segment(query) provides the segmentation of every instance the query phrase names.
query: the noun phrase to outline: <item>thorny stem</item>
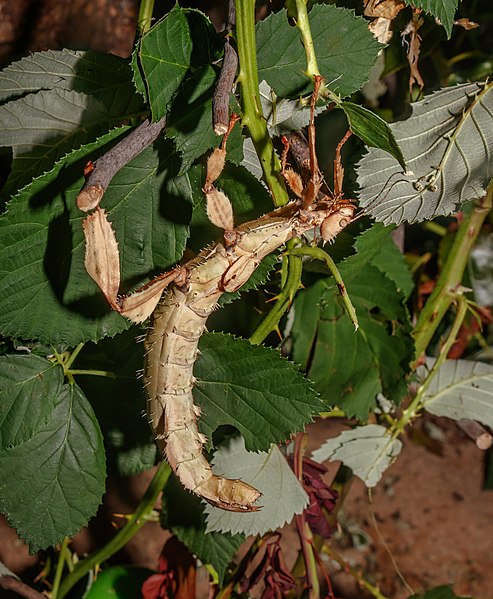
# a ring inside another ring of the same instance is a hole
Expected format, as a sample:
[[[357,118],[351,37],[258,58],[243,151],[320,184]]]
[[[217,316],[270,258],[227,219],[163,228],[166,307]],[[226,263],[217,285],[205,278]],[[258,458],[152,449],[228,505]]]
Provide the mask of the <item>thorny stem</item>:
[[[149,30],[151,26],[155,0],[141,0],[137,25],[137,33],[139,37],[143,36]]]
[[[241,85],[241,92],[240,101],[242,109],[242,122],[248,129],[262,168],[264,179],[272,195],[275,207],[284,206],[289,200],[284,183],[280,177],[281,167],[279,159],[275,152],[261,108],[256,53],[255,26],[255,0],[236,0],[236,37],[240,66],[238,81]]]
[[[474,245],[483,223],[492,206],[493,188],[493,183],[489,184],[486,196],[478,200],[471,213],[463,221],[460,225],[453,244],[439,277],[433,292],[426,303],[424,308],[420,315],[413,334],[415,339],[416,359],[412,367],[416,367],[418,361],[424,353],[444,316],[457,296],[460,284],[469,259],[470,251]]]
[[[301,284],[301,277],[303,265],[301,257],[297,256],[287,256],[288,263],[287,278],[285,284],[277,298],[274,306],[266,317],[257,328],[251,336],[249,340],[254,345],[259,345],[277,326],[283,315],[289,307],[293,299]]]
[[[289,256],[307,256],[324,262],[333,276],[335,280],[347,312],[356,330],[358,330],[359,326],[357,315],[354,307],[347,292],[345,285],[335,263],[328,253],[318,247],[302,246],[289,251]]]
[[[306,574],[308,589],[308,599],[318,599],[320,596],[320,587],[318,578],[316,557],[314,552],[313,535],[311,530],[305,519],[304,513],[296,516],[295,519],[305,564]],[[300,433],[296,436],[294,450],[294,472],[301,484],[303,475],[303,457],[307,442],[307,437],[306,433]]]
[[[137,533],[148,520],[158,497],[169,477],[171,473],[171,468],[165,461],[161,462],[142,499],[134,512],[125,525],[116,535],[112,540],[99,550],[77,563],[72,572],[66,576],[61,585],[58,595],[52,595],[52,599],[62,599],[79,580],[95,567],[108,559],[128,543],[133,536]]]
[[[439,368],[446,359],[449,352],[455,342],[461,326],[467,313],[468,307],[467,301],[463,296],[459,296],[457,300],[458,304],[458,310],[449,334],[446,341],[441,348],[438,356],[432,368],[424,381],[418,390],[416,395],[411,403],[403,412],[402,416],[395,424],[393,428],[395,432],[393,438],[399,435],[404,429],[416,416],[422,407],[425,394]]]
[[[296,24],[300,32],[307,59],[307,69],[305,74],[313,80],[317,77],[321,76],[319,69],[314,46],[313,39],[308,16],[307,5],[308,0],[295,0],[296,11],[297,13],[296,20]],[[326,86],[322,84],[323,95],[327,96],[331,101],[337,104],[341,103],[340,99],[336,94],[329,90]]]
[[[382,594],[377,586],[373,585],[363,577],[363,576],[359,571],[352,567],[339,555],[330,547],[328,545],[324,545],[322,549],[331,559],[339,564],[344,571],[349,573],[357,582],[360,586],[369,592],[377,599],[389,599]]]

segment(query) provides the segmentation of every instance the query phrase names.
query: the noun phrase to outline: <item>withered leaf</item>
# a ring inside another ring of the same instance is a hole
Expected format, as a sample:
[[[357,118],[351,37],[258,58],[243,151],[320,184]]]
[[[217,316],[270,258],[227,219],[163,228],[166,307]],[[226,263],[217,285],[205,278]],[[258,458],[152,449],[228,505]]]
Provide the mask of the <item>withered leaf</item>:
[[[104,210],[98,208],[95,212],[85,218],[83,222],[83,228],[86,242],[85,261],[85,267],[88,273],[98,285],[113,308],[119,310],[116,302],[120,279],[120,270],[118,246],[114,232]]]
[[[471,30],[479,27],[479,24],[466,18],[461,18],[454,21],[454,25],[460,26],[467,30]]]
[[[419,28],[423,25],[424,21],[418,14],[415,14],[402,34],[409,34],[410,38],[407,56],[410,68],[409,86],[411,93],[413,84],[416,83],[422,90],[424,86],[424,82],[419,71],[418,64],[421,42],[421,37],[418,33]]]
[[[405,3],[401,0],[364,0],[364,15],[370,17],[380,17],[392,20],[396,17],[399,12],[405,7]]]

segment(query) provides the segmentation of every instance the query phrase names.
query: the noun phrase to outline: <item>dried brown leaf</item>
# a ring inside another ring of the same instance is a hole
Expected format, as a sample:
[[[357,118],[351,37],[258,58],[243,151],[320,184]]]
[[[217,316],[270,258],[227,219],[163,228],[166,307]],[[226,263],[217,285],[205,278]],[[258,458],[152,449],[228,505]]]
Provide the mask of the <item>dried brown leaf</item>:
[[[226,230],[232,230],[234,227],[233,211],[231,203],[227,196],[222,192],[213,187],[208,191],[206,192],[207,206],[207,215],[212,224]]]
[[[391,20],[395,18],[400,11],[405,7],[405,3],[401,0],[364,0],[364,15],[370,17],[380,17]]]
[[[454,25],[460,26],[467,30],[470,30],[475,29],[479,27],[479,24],[466,18],[461,18],[454,21]]]
[[[384,44],[388,43],[392,37],[392,32],[390,28],[391,20],[383,17],[378,17],[369,23],[368,27],[378,41]]]
[[[88,216],[83,222],[83,228],[86,241],[85,266],[88,273],[98,285],[113,308],[118,309],[116,301],[120,280],[120,270],[118,246],[114,232],[104,210],[98,208],[95,212]]]
[[[421,42],[421,37],[418,33],[419,28],[423,25],[424,21],[418,14],[415,14],[404,30],[402,35],[410,34],[410,37],[407,56],[410,68],[409,87],[412,94],[412,88],[415,82],[422,90],[424,86],[424,82],[419,71],[418,64]]]

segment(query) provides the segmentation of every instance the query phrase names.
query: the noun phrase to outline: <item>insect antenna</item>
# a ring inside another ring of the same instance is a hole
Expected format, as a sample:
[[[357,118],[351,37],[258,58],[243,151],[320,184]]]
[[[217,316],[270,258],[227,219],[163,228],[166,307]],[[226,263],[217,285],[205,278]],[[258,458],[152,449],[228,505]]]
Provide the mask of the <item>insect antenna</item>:
[[[364,207],[359,208],[359,212],[353,219],[353,221],[358,219],[370,213],[369,211],[377,207],[380,203],[384,202],[388,195],[391,191],[395,185],[401,182],[407,182],[407,179],[402,178],[395,181],[387,188],[387,186],[391,180],[395,176],[401,176],[406,174],[399,171],[390,175],[384,185],[384,187],[386,190],[383,196],[377,194],[374,199],[369,202],[369,204]]]

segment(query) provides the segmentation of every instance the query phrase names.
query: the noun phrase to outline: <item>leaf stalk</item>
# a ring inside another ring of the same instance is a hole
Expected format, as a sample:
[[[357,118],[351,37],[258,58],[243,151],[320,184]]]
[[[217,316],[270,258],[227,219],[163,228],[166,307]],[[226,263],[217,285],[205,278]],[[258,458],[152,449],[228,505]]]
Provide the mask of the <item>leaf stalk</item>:
[[[289,255],[294,256],[305,256],[325,262],[325,263],[335,280],[348,315],[355,328],[355,332],[359,329],[359,324],[356,312],[348,294],[343,280],[339,271],[335,263],[329,254],[322,249],[318,247],[303,246],[289,251]]]

